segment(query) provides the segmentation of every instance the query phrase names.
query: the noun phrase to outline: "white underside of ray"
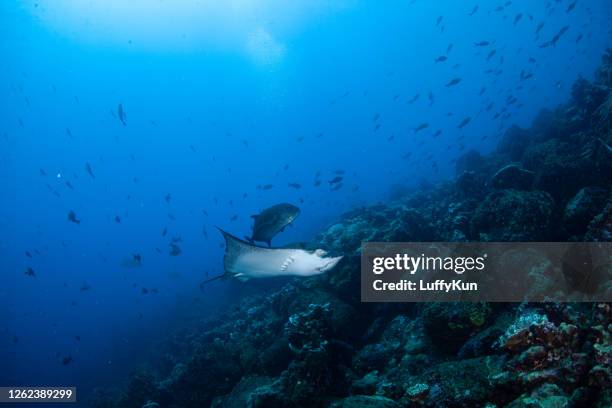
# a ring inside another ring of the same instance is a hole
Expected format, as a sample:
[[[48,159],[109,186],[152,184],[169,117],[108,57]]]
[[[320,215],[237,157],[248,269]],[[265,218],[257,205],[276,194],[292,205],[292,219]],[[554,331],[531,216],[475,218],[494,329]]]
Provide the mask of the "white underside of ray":
[[[224,262],[226,273],[241,280],[247,280],[253,278],[267,278],[279,276],[311,276],[323,273],[333,268],[342,257],[325,257],[324,251],[308,251],[300,249],[273,249],[256,246],[238,239],[227,233],[223,233],[226,239],[226,250]]]

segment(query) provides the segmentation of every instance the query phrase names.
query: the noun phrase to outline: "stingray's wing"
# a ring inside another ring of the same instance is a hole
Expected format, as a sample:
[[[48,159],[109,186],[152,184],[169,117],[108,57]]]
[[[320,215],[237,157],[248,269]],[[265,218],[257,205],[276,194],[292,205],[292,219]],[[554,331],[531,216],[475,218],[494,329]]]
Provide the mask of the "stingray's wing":
[[[217,227],[224,237],[226,244],[226,248],[224,258],[224,267],[225,273],[233,276],[242,273],[242,271],[238,270],[236,266],[239,259],[242,255],[258,252],[265,256],[267,252],[271,251],[270,249],[257,246],[234,236],[231,234]]]
[[[292,260],[296,252],[303,251],[298,249],[274,249],[258,246],[238,238],[219,228],[225,239],[226,243],[226,248],[224,258],[224,269],[226,275],[237,278],[241,280],[248,280],[251,276],[250,272],[260,272],[265,271],[265,276],[284,275],[287,267]]]

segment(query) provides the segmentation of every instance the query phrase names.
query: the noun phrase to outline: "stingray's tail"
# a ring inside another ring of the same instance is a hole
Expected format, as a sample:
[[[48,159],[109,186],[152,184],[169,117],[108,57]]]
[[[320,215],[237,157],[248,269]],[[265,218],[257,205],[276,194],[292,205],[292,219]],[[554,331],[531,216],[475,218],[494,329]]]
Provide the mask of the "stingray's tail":
[[[227,277],[227,274],[222,274],[217,276],[216,276],[202,281],[199,286],[201,290],[202,289],[206,286],[205,285],[213,281],[223,278]]]

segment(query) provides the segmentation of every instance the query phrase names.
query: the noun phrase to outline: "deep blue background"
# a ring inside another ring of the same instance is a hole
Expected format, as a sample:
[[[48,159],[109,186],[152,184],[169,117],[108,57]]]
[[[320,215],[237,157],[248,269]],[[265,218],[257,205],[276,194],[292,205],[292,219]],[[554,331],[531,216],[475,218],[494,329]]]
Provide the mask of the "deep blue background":
[[[569,97],[571,82],[580,75],[591,77],[606,46],[610,46],[612,5],[606,0],[578,1],[574,11],[565,12],[571,1],[514,1],[501,11],[494,11],[503,1],[324,2],[234,1],[214,6],[205,1],[152,2],[76,1],[1,1],[0,7],[0,385],[77,385],[83,392],[97,385],[118,384],[131,369],[146,359],[147,349],[187,315],[211,311],[240,294],[237,283],[215,282],[202,294],[197,287],[207,272],[212,276],[222,272],[222,242],[215,225],[241,236],[249,233],[250,215],[281,200],[299,205],[303,212],[293,227],[275,239],[275,244],[309,240],[342,212],[359,205],[386,201],[393,184],[413,188],[421,182],[448,179],[454,175],[454,160],[465,149],[490,150],[510,124],[527,126],[542,107],[555,107]],[[327,182],[339,168],[346,171],[343,189],[331,191]],[[555,47],[539,48],[565,25],[569,29]],[[182,237],[180,257],[168,256],[170,237]],[[143,256],[142,267],[128,268],[122,264],[136,252]],[[115,117],[119,102],[127,112],[127,127]],[[70,209],[82,220],[80,226],[66,220]],[[506,105],[510,118],[492,118]],[[456,127],[467,115],[473,119],[462,131]],[[455,88],[444,85],[455,76],[463,79]],[[433,63],[453,43],[444,63]],[[430,127],[416,134],[412,129],[425,121]],[[159,294],[141,294],[142,287],[159,289]],[[95,180],[85,172],[86,161],[92,165]],[[60,364],[66,354],[75,358],[71,365]],[[36,271],[35,279],[23,274],[28,266]],[[318,171],[323,182],[319,188],[312,184]],[[473,44],[484,39],[493,43],[485,48]],[[298,191],[287,186],[291,181],[303,185]],[[539,22],[545,22],[538,38],[534,33]],[[521,70],[534,76],[521,82]],[[480,9],[472,16],[467,15],[478,2]],[[507,107],[509,94],[519,100]],[[273,183],[271,191],[256,188]],[[503,69],[499,76],[485,71]],[[84,282],[92,289],[81,293]]]

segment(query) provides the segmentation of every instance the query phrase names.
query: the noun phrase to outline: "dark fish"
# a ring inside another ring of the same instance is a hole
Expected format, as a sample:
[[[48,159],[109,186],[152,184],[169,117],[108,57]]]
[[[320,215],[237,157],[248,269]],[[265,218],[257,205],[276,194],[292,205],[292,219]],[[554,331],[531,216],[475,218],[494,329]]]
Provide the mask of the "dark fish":
[[[460,83],[461,82],[461,78],[454,78],[452,79],[444,86],[449,87],[454,86]]]
[[[450,52],[453,48],[453,43],[451,43],[447,46],[446,53],[447,54],[451,53]]]
[[[442,134],[442,130],[437,130],[434,134],[433,136],[434,138],[440,136]]]
[[[234,221],[237,220],[238,216],[239,215],[234,214],[236,215],[233,215],[230,219],[230,221]]]
[[[168,192],[164,198],[166,202],[166,203],[170,203],[171,199],[171,194],[169,193]]]
[[[571,12],[575,7],[577,2],[575,1],[571,3],[567,6],[566,12]]]
[[[28,251],[26,249],[25,254],[26,256],[30,258],[32,258],[32,254]]]
[[[344,179],[343,178],[342,176],[337,176],[335,177],[329,181],[330,186],[331,184],[335,184],[340,182]]]
[[[88,291],[92,288],[91,287],[89,284],[85,283],[83,283],[80,288],[81,293],[82,292]]]
[[[414,132],[416,133],[425,129],[429,127],[429,124],[426,122],[419,124],[418,126],[414,128]]]
[[[270,247],[272,238],[280,232],[281,232],[299,216],[300,212],[299,208],[291,204],[285,203],[281,203],[265,209],[261,213],[251,216],[254,220],[253,231],[250,241],[266,242]]]
[[[288,183],[288,186],[292,188],[299,189],[301,188],[301,184],[297,183],[293,182],[295,183]]]
[[[458,128],[462,129],[464,127],[471,121],[471,117],[465,117],[458,126]]]
[[[95,177],[91,166],[89,162],[86,162],[85,168],[88,174],[94,179],[95,179]]]
[[[119,103],[117,110],[117,115],[123,126],[126,126],[126,114],[123,107],[121,103]]]
[[[488,41],[482,41],[478,42],[475,42],[474,45],[478,47],[482,47],[490,45],[490,42]]]
[[[132,259],[135,264],[138,264],[138,267],[142,262],[142,256],[138,253],[134,254],[133,253]]]
[[[469,16],[472,16],[478,11],[479,7],[480,6],[476,5],[469,14]]]
[[[36,274],[34,270],[30,267],[28,267],[24,273],[27,276],[32,277],[36,277]]]
[[[273,188],[273,185],[271,184],[268,184],[261,186],[261,189],[264,190],[269,190]]]
[[[121,222],[121,218],[119,216],[115,216],[114,219],[115,222],[120,224]]]
[[[78,224],[80,224],[81,221],[78,219],[77,218],[75,212],[72,210],[70,210],[68,214],[67,219],[71,222]]]
[[[412,104],[418,100],[420,96],[421,95],[417,93],[412,99],[408,101],[408,104]]]
[[[162,235],[163,237],[166,236],[167,232],[167,227],[165,227],[162,232]]]
[[[336,191],[340,189],[341,187],[342,189],[343,183],[337,183],[339,184],[335,184],[331,189],[332,191]]]
[[[172,256],[176,256],[180,255],[182,251],[180,247],[176,244],[174,243],[170,243],[170,248],[169,255]]]
[[[67,365],[73,362],[74,361],[71,355],[66,355],[68,356],[64,356],[61,361],[62,365]]]
[[[515,25],[520,21],[523,16],[523,15],[524,14],[520,13],[518,14],[517,14],[513,22],[513,25]]]

